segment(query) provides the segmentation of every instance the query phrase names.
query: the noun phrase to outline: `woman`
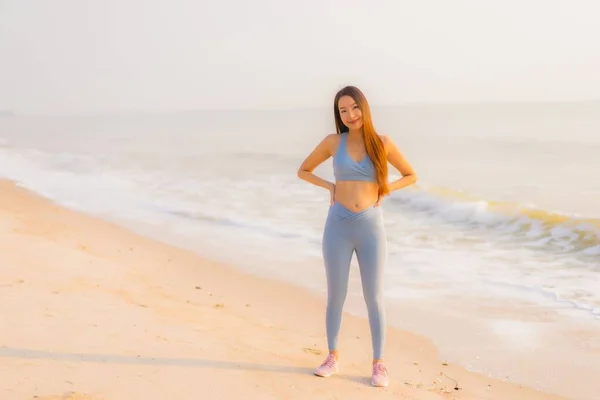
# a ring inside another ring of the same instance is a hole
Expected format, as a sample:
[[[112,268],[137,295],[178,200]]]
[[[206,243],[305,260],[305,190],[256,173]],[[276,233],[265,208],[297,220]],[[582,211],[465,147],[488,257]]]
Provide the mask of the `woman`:
[[[327,377],[338,371],[338,337],[347,290],[351,258],[355,251],[359,265],[364,297],[367,307],[372,341],[373,357],[371,384],[375,386],[388,386],[387,370],[383,363],[383,351],[385,335],[385,314],[382,289],[383,271],[387,256],[386,251],[387,242],[380,205],[383,198],[391,192],[403,188],[416,182],[416,175],[390,137],[377,134],[374,128],[368,103],[362,92],[357,87],[349,86],[337,92],[334,102],[334,114],[337,133],[326,136],[304,161],[297,172],[300,179],[330,190],[330,206],[323,234],[322,248],[326,272],[328,296],[326,310],[326,327],[329,353],[326,359],[315,371],[316,376]],[[333,156],[333,167],[336,183],[329,182],[313,174],[314,169],[329,158]],[[388,183],[388,161],[400,172],[403,178]]]

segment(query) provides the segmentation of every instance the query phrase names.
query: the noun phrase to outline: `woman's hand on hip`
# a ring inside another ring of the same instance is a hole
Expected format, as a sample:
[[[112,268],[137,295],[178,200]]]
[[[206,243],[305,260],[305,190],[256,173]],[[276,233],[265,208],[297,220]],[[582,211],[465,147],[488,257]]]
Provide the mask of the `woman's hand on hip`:
[[[374,205],[374,207],[379,207],[381,203],[381,202],[385,196],[386,195],[380,196],[382,195],[378,196],[377,202]]]
[[[329,187],[330,193],[330,205],[333,205],[335,201],[335,191],[336,187],[335,184],[331,184],[330,189]]]

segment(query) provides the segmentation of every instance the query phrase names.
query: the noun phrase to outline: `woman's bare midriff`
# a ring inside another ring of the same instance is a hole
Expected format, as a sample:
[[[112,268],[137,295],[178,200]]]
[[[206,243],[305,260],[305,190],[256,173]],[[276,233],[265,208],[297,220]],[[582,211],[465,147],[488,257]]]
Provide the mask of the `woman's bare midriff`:
[[[335,192],[335,201],[343,206],[353,212],[359,212],[364,210],[369,207],[373,206],[378,201],[378,185],[372,182],[356,181],[341,181],[336,183]]]

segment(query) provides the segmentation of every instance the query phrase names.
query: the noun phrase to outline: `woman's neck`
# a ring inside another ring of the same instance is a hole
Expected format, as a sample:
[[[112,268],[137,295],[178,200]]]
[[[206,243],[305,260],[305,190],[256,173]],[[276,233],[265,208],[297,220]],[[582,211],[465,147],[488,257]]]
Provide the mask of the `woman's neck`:
[[[348,136],[354,139],[357,139],[362,140],[363,136],[363,133],[362,128],[360,129],[354,130],[350,129],[348,132]]]

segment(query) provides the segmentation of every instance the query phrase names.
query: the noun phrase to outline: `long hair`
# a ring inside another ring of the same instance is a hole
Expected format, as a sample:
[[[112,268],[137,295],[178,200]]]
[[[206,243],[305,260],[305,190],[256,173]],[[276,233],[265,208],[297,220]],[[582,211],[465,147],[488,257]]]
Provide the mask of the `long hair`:
[[[334,101],[334,115],[336,128],[336,132],[339,134],[349,131],[349,128],[343,124],[340,114],[338,106],[339,99],[344,96],[350,96],[356,103],[361,111],[363,125],[362,129],[367,153],[374,165],[376,173],[376,178],[379,189],[379,196],[389,194],[387,159],[383,143],[375,130],[372,120],[369,104],[363,93],[357,88],[353,86],[346,86],[337,92]]]

